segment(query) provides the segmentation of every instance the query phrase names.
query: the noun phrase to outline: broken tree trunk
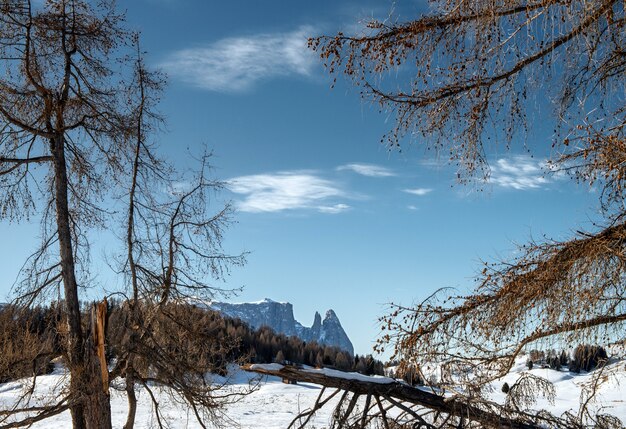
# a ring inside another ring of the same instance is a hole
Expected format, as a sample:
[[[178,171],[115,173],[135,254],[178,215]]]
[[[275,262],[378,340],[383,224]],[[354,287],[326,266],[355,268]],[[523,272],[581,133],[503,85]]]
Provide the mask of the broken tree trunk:
[[[84,404],[84,409],[86,422],[85,429],[108,429],[112,427],[109,388],[109,381],[105,350],[105,328],[107,305],[106,299],[98,303],[94,303],[91,310],[91,334],[85,345],[85,368],[90,377],[82,384],[80,392],[88,398]]]
[[[107,306],[107,302],[106,298],[102,301],[93,305],[92,309],[91,320],[93,343],[97,357],[98,355],[103,391],[109,396],[109,387],[108,370],[105,352],[105,329]]]
[[[404,403],[420,406],[439,414],[445,414],[477,423],[484,427],[493,428],[520,429],[538,429],[544,426],[533,421],[533,416],[518,412],[513,416],[508,416],[501,411],[497,412],[493,403],[491,407],[469,404],[460,398],[448,397],[423,389],[413,387],[390,378],[370,377],[358,374],[326,369],[317,369],[291,365],[269,364],[265,365],[253,364],[242,366],[244,370],[261,374],[275,376],[300,382],[308,382],[342,390],[367,397],[385,398],[389,402],[396,405]]]

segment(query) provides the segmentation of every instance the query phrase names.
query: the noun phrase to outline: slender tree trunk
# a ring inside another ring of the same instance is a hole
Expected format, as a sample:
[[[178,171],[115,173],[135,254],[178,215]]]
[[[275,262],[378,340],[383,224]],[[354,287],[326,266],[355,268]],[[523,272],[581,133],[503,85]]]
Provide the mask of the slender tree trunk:
[[[56,220],[57,224],[62,277],[63,281],[68,330],[66,344],[67,349],[68,365],[70,373],[70,388],[73,395],[73,403],[70,409],[74,429],[82,429],[111,428],[110,401],[103,388],[100,367],[100,362],[93,347],[86,347],[81,324],[81,317],[78,294],[78,287],[76,278],[68,198],[68,181],[63,134],[51,140],[51,151],[53,156],[55,179]]]
[[[133,292],[133,298],[129,307],[132,319],[130,334],[128,342],[128,347],[131,352],[128,360],[125,379],[128,404],[128,409],[127,420],[122,429],[133,429],[136,416],[137,401],[135,393],[135,377],[133,361],[134,361],[133,352],[137,344],[137,332],[132,328],[138,321],[139,295],[137,272],[134,256],[134,231],[135,199],[139,169],[143,134],[142,129],[142,124],[145,104],[144,79],[144,72],[141,57],[141,52],[137,43],[137,51],[138,57],[136,67],[136,72],[139,79],[141,102],[139,106],[137,121],[137,139],[133,164],[132,182],[129,197],[129,204],[127,234],[128,262],[131,274],[131,280]]]
[[[122,429],[133,429],[135,421],[137,405],[137,401],[135,393],[135,382],[132,365],[129,365],[129,368],[127,368],[127,372],[125,380],[126,384],[126,390],[128,401],[128,409],[127,420]]]
[[[57,224],[62,277],[64,286],[64,294],[68,329],[66,341],[68,365],[71,374],[70,381],[70,388],[73,394],[78,397],[78,393],[81,389],[80,382],[83,364],[83,338],[76,277],[75,276],[75,264],[72,246],[71,231],[69,220],[68,187],[66,163],[64,149],[63,137],[60,136],[51,141],[51,151],[53,155],[55,182],[56,220]],[[70,407],[72,418],[73,429],[85,429],[84,409],[81,401],[77,401]]]
[[[139,305],[137,301],[133,301],[131,305],[128,308],[131,313],[130,316],[131,317],[129,333],[127,347],[130,352],[126,362],[125,375],[126,390],[128,403],[127,421],[123,427],[123,429],[133,429],[136,417],[137,401],[135,391],[136,379],[134,350],[136,350],[139,342],[139,336],[134,327],[137,323],[138,319],[138,307]]]

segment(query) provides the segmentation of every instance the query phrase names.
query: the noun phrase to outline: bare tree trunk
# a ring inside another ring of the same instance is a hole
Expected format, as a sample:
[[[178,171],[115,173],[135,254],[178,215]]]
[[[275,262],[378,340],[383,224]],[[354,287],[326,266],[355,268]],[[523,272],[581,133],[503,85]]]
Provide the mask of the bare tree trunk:
[[[95,352],[98,358],[98,361],[102,384],[102,389],[108,396],[109,392],[109,376],[105,350],[105,338],[106,332],[105,328],[107,313],[107,302],[106,297],[103,301],[96,303],[92,306],[91,318],[92,336]]]
[[[81,392],[85,397],[85,406],[84,404],[85,413],[86,429],[109,429],[112,427],[111,420],[110,397],[106,392],[100,374],[100,361],[95,353],[90,353],[85,379],[85,383]]]
[[[80,429],[111,428],[110,401],[102,386],[100,363],[93,347],[85,347],[82,327],[77,285],[70,220],[70,213],[68,199],[68,182],[63,134],[51,140],[51,150],[53,157],[55,177],[56,215],[62,276],[63,280],[68,329],[67,338],[67,349],[68,365],[70,373],[70,388],[73,395],[71,410],[73,429]]]
[[[112,427],[111,420],[110,399],[108,381],[108,369],[106,361],[104,343],[105,336],[106,300],[92,306],[91,317],[91,335],[85,349],[87,365],[86,379],[85,382],[90,384],[84,386],[84,391],[89,392],[88,398],[85,404],[85,411],[86,425],[88,429],[107,429]]]
[[[126,380],[126,390],[128,401],[128,409],[127,420],[122,429],[133,429],[135,421],[137,405],[137,401],[134,388],[135,388],[135,381],[132,367],[127,369]]]
[[[83,339],[79,303],[75,273],[75,266],[69,220],[68,189],[67,173],[63,137],[59,136],[51,141],[51,150],[53,157],[55,176],[56,216],[61,264],[61,272],[63,281],[68,330],[66,339],[68,366],[71,374],[70,381],[70,389],[76,397],[81,387],[80,377],[83,365]],[[71,408],[73,429],[85,429],[84,409],[81,401],[73,401]]]
[[[88,370],[86,373],[90,376],[96,376],[89,380],[87,375],[81,393],[85,396],[84,415],[85,415],[86,429],[110,429],[112,426],[111,421],[110,398],[108,394],[104,391],[102,381],[99,375],[99,361],[96,356],[92,354],[89,365],[87,365]]]

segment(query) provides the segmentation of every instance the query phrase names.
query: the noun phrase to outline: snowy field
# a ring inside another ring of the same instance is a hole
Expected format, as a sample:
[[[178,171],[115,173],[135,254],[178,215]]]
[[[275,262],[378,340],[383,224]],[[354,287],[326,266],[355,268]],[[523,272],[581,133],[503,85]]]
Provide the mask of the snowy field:
[[[296,385],[283,384],[278,377],[259,377],[253,374],[237,370],[225,387],[229,392],[239,392],[248,390],[251,385],[256,386],[256,390],[235,403],[229,405],[224,414],[223,427],[232,428],[264,428],[271,429],[286,428],[299,411],[313,405],[320,391],[320,386],[304,383]],[[173,401],[166,393],[155,390],[158,394],[161,409],[170,428],[200,428],[192,413]],[[67,379],[67,373],[58,367],[52,374],[37,377],[37,389],[33,397],[34,403],[43,404],[59,395]],[[148,392],[142,389],[137,390],[138,408],[135,428],[140,429],[158,427]],[[21,380],[0,385],[0,407],[6,409],[24,389],[30,387],[29,380]],[[121,428],[125,422],[127,409],[125,393],[111,390],[113,428]],[[65,429],[71,426],[70,412],[66,412],[33,425],[37,429]],[[330,407],[312,421],[315,428],[327,427],[332,409]]]
[[[305,383],[294,385],[283,384],[277,377],[264,377],[255,392],[242,398],[239,402],[229,405],[225,412],[224,427],[241,428],[285,428],[299,412],[313,405],[320,391],[320,386]],[[531,370],[532,374],[549,379],[556,387],[556,399],[553,404],[541,397],[533,409],[545,409],[555,414],[559,415],[566,411],[577,413],[581,399],[585,399],[585,391],[590,388],[591,376],[586,373],[576,374],[565,371],[556,371],[549,369],[538,368]],[[592,402],[592,408],[601,412],[616,415],[626,424],[626,360],[614,361],[603,369],[603,382]],[[179,404],[172,402],[166,393],[160,392],[161,407],[171,428],[200,428],[191,413]],[[57,368],[53,374],[38,377],[38,388],[33,397],[36,402],[43,403],[58,396],[63,387],[66,376],[62,368]],[[138,394],[139,403],[136,428],[149,428],[158,427],[153,416],[151,403],[147,392],[139,389]],[[4,408],[13,401],[22,390],[27,387],[27,380],[0,384],[0,405]],[[126,419],[126,399],[122,393],[113,391],[112,396],[113,427],[121,428]],[[504,402],[504,395],[501,391],[501,386],[505,381],[512,385],[522,372],[528,371],[521,358],[511,373],[494,385],[493,399],[499,402]],[[245,390],[255,376],[236,370],[225,388],[230,392]],[[70,414],[67,412],[32,426],[38,429],[70,428]],[[311,426],[318,429],[328,427],[332,407],[327,406],[317,416]]]

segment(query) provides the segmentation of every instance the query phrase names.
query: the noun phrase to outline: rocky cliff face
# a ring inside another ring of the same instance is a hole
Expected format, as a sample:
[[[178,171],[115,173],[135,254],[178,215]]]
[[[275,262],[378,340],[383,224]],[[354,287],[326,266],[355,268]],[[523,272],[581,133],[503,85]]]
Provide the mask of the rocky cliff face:
[[[332,309],[327,311],[323,321],[318,311],[315,313],[313,325],[309,327],[304,326],[294,319],[293,312],[293,307],[291,303],[281,303],[268,299],[259,302],[235,304],[219,302],[211,302],[210,307],[230,317],[238,318],[255,328],[265,325],[280,333],[290,336],[297,336],[305,341],[315,341],[321,344],[336,346],[354,355],[354,351],[352,343],[343,329],[337,316]]]

